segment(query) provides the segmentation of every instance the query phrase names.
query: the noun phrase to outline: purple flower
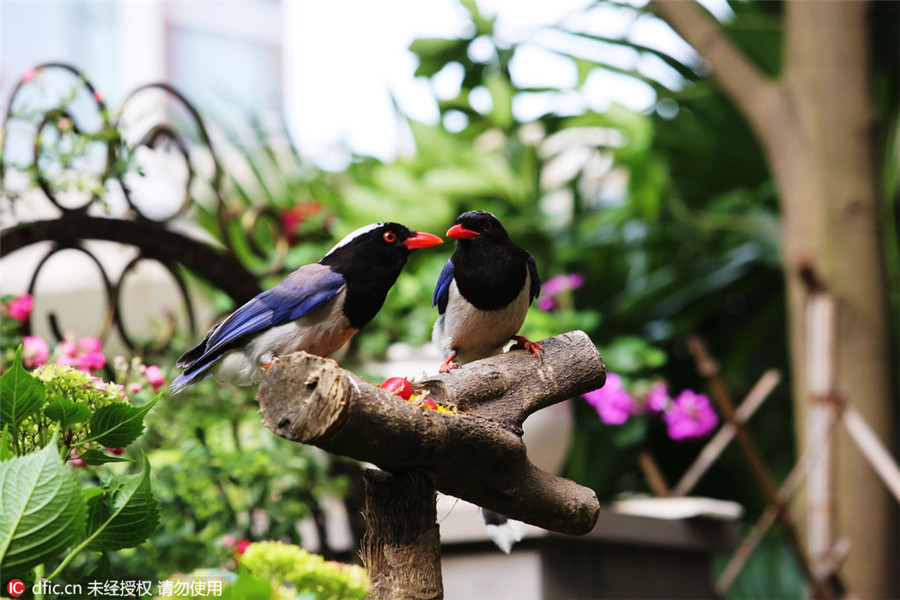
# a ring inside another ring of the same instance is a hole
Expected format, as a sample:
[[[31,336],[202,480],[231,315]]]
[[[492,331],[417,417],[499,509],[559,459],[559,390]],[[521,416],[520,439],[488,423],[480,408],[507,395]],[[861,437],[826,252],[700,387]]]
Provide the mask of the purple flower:
[[[630,415],[634,414],[635,407],[633,399],[628,392],[624,389],[621,377],[613,373],[608,373],[604,387],[582,395],[586,401],[595,408],[601,420],[607,425],[620,425],[627,421]]]
[[[574,290],[580,288],[584,283],[584,276],[580,273],[573,273],[571,274],[560,274],[552,277],[542,284],[542,291],[544,295],[552,296],[567,290]]]
[[[23,339],[23,348],[22,353],[23,361],[26,367],[31,368],[40,366],[46,363],[49,357],[49,346],[45,340],[38,336],[25,336]]]
[[[27,293],[14,299],[13,299],[8,308],[8,313],[10,317],[17,320],[21,323],[25,323],[28,321],[34,305],[33,297]]]
[[[650,412],[664,412],[669,405],[671,399],[668,393],[666,383],[663,381],[658,381],[652,385],[646,400],[646,405]]]
[[[547,296],[543,296],[538,299],[537,303],[538,309],[549,312],[553,310],[557,307],[556,301],[551,297]]]
[[[674,399],[664,415],[667,426],[667,431],[670,438],[674,440],[684,440],[700,438],[709,434],[718,424],[718,418],[712,407],[708,397],[686,389]]]

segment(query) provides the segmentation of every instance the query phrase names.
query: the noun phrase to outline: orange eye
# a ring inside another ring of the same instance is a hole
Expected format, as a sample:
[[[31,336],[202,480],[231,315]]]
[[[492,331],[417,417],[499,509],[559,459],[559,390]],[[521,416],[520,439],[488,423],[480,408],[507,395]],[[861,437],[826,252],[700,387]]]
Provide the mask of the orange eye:
[[[394,231],[388,230],[383,234],[383,238],[385,242],[390,243],[394,243],[397,239],[397,235]]]
[[[482,228],[483,231],[487,232],[491,231],[492,227],[492,223],[489,221],[487,221],[483,223]]]

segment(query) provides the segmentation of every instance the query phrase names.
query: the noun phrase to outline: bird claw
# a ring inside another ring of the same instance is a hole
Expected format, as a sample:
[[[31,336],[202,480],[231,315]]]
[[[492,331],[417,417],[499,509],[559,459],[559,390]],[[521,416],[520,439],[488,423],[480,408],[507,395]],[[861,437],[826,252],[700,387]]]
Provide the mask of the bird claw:
[[[458,363],[452,362],[456,355],[457,354],[453,353],[439,368],[439,373],[449,373],[451,370],[459,368],[461,365]]]
[[[525,336],[514,335],[511,339],[517,342],[512,349],[522,349],[531,351],[537,357],[542,360],[543,348],[540,344],[529,340]]]

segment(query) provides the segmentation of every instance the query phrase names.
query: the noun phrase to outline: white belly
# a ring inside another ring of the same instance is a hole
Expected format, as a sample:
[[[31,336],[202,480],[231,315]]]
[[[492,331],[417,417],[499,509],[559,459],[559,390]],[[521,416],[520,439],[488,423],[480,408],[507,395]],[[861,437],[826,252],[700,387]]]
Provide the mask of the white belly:
[[[507,306],[496,310],[479,310],[465,300],[460,294],[455,280],[449,284],[447,309],[436,321],[433,331],[433,341],[447,354],[456,353],[455,362],[464,363],[499,354],[503,348],[520,329],[526,317],[530,301],[530,275],[528,275],[521,293]]]
[[[216,377],[219,381],[240,385],[251,385],[259,382],[262,370],[261,363],[271,362],[275,357],[292,352],[301,350],[320,356],[328,356],[345,344],[359,330],[352,328],[340,309],[346,292],[342,290],[335,297],[310,313],[294,321],[270,328],[260,333],[247,344],[243,350],[230,352],[221,359],[214,371]]]

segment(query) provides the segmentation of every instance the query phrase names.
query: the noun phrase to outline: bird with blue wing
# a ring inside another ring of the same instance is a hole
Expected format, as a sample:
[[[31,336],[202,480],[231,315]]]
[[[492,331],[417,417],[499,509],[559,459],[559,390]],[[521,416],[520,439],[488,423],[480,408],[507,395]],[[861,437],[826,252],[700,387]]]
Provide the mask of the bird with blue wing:
[[[510,340],[517,341],[515,348],[527,349],[541,359],[543,347],[517,334],[523,324],[532,301],[539,295],[541,283],[534,257],[514,242],[498,219],[487,211],[470,211],[461,214],[446,235],[457,240],[457,247],[440,274],[434,293],[432,305],[438,307],[439,315],[433,327],[433,340],[449,356],[439,369],[443,374],[465,363],[499,354]],[[497,513],[482,509],[488,534],[502,551],[508,553],[522,534],[519,523]]]
[[[316,263],[300,267],[275,286],[253,298],[211,329],[202,342],[182,355],[175,364],[184,370],[170,385],[172,392],[178,392],[213,374],[222,382],[246,385],[257,383],[263,371],[280,355],[300,350],[326,357],[342,346],[375,316],[413,251],[442,243],[442,238],[429,233],[412,231],[399,223],[385,222],[363,227],[349,234]]]
[[[514,242],[498,219],[487,211],[471,211],[461,214],[446,235],[457,240],[456,250],[442,270],[435,288],[432,305],[438,307],[439,315],[433,327],[433,340],[449,356],[439,371],[447,372],[465,363],[499,354],[511,339],[517,342],[516,347],[530,350],[540,358],[542,350],[541,346],[517,334],[525,320],[529,306],[540,291],[541,282],[533,256]]]

